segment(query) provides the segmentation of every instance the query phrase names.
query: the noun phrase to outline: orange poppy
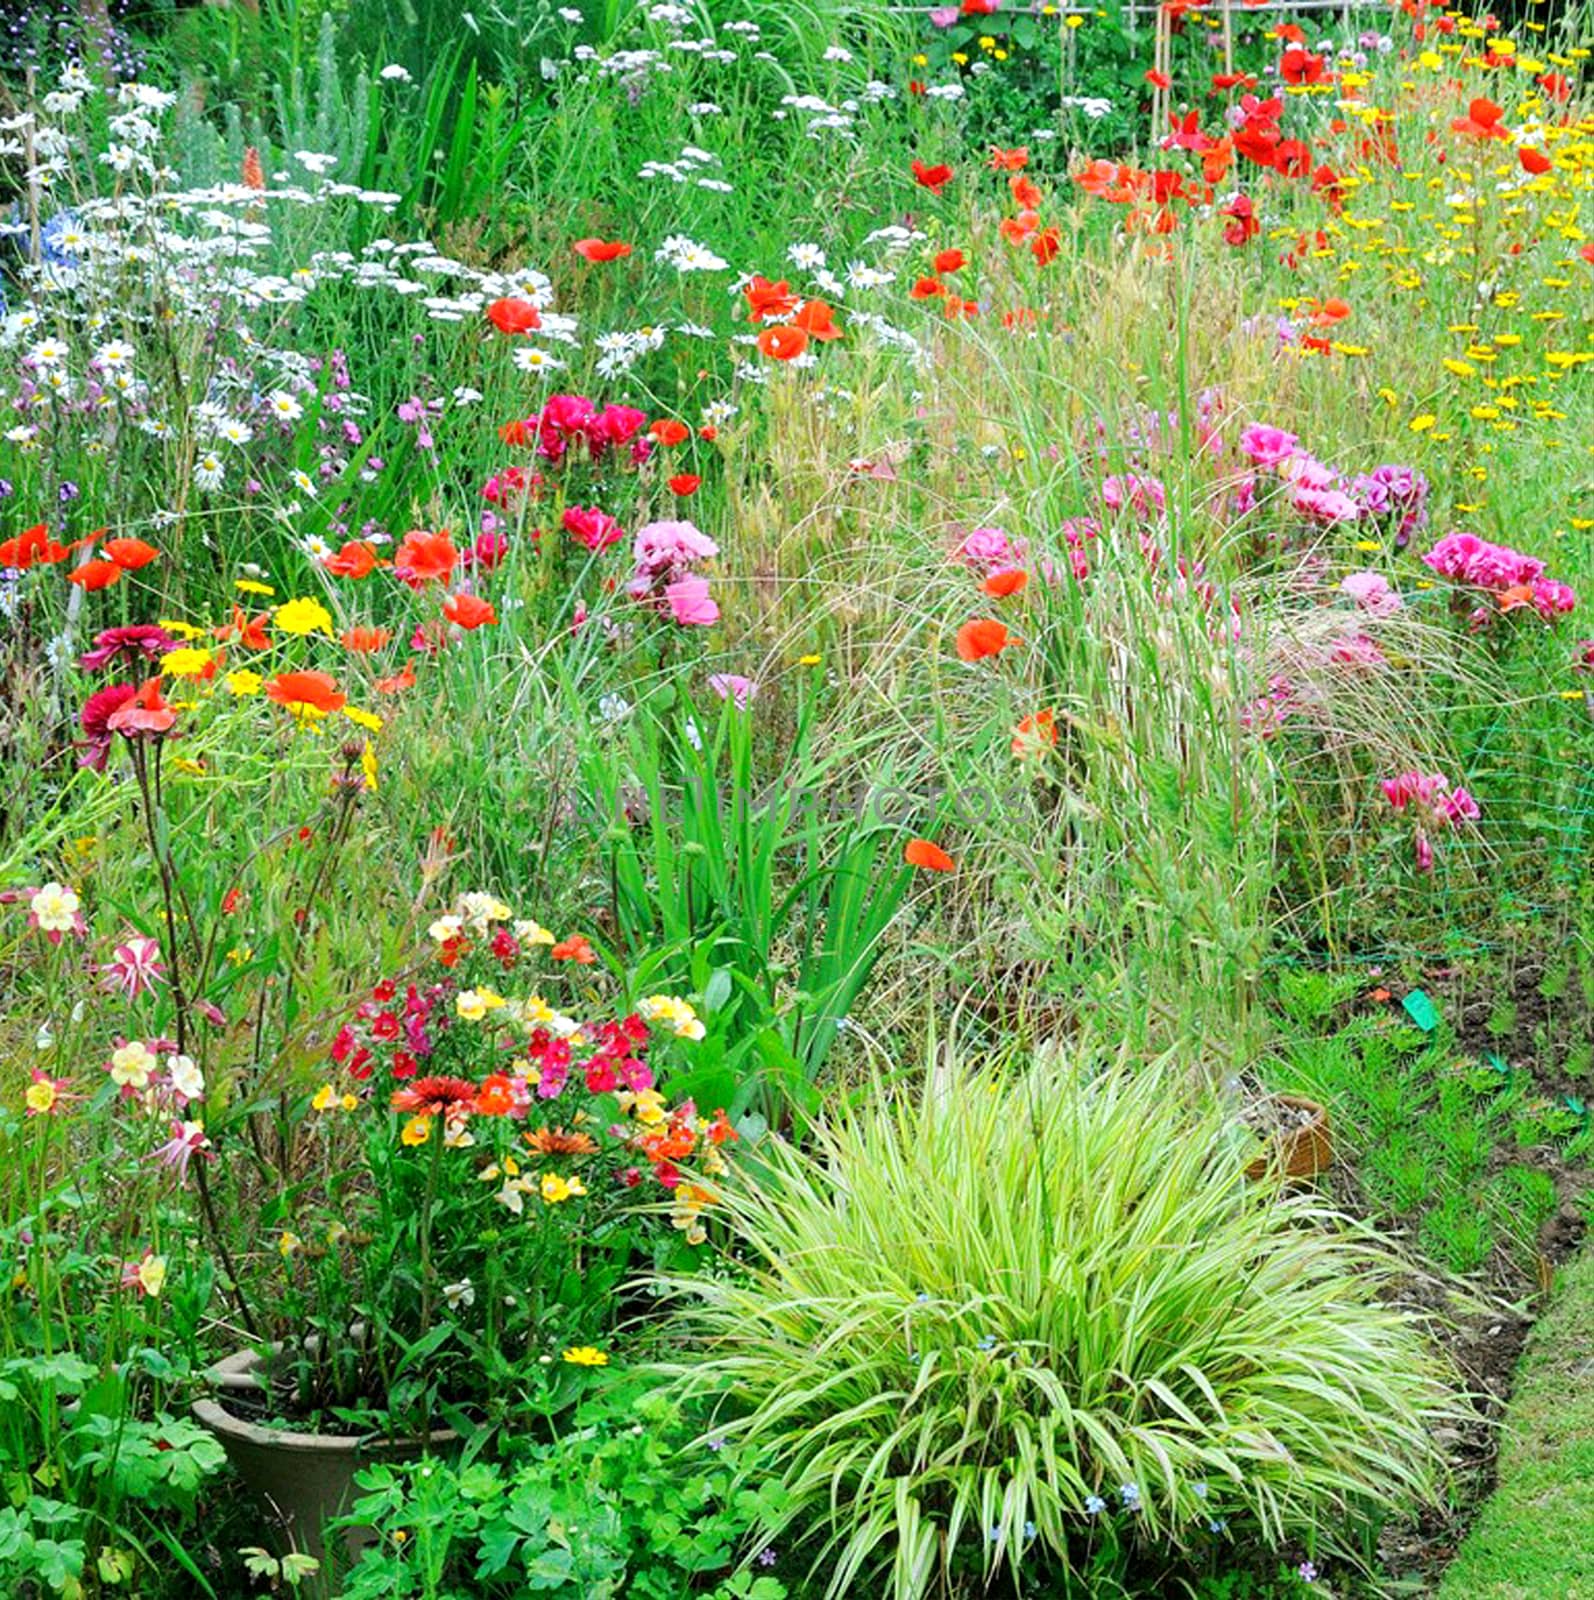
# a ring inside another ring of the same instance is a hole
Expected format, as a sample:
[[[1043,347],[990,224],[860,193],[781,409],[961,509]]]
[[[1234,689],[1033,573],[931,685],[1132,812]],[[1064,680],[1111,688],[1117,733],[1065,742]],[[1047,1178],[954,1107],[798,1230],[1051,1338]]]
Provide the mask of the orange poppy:
[[[1035,231],[1039,224],[1038,214],[1031,210],[1025,210],[1015,217],[1004,217],[999,224],[999,232],[1005,241],[1015,245],[1023,242]]]
[[[1018,147],[1007,149],[992,147],[990,155],[990,165],[993,170],[1015,172],[1023,170],[1028,162],[1029,152],[1027,147]]]
[[[690,429],[684,424],[674,419],[662,418],[651,423],[648,431],[658,444],[663,447],[672,447],[685,441],[690,435]]]
[[[1038,265],[1046,266],[1059,254],[1061,246],[1059,230],[1055,227],[1047,227],[1039,232],[1030,240],[1029,248]]]
[[[1312,313],[1310,320],[1313,327],[1322,328],[1330,327],[1342,321],[1351,314],[1351,309],[1347,303],[1340,299],[1330,299],[1321,303]]]
[[[105,589],[119,581],[124,570],[113,561],[92,559],[79,566],[69,573],[67,581],[89,592]]]
[[[133,537],[120,537],[107,541],[103,546],[104,554],[116,565],[125,571],[136,571],[159,558],[160,552],[144,541]]]
[[[959,658],[966,662],[973,662],[997,655],[1012,642],[1006,625],[991,619],[974,619],[959,627],[956,639],[956,648]]]
[[[949,872],[955,870],[955,862],[950,855],[931,841],[916,838],[907,842],[904,851],[904,860],[909,865],[921,869],[940,872]]]
[[[682,473],[671,477],[667,481],[668,486],[675,495],[682,497],[688,497],[696,492],[702,481],[700,475],[688,473]]]
[[[803,329],[786,325],[774,325],[764,329],[758,337],[757,344],[760,352],[770,359],[781,361],[789,361],[803,354],[808,346],[809,336]]]
[[[571,961],[581,965],[594,964],[597,958],[586,937],[578,934],[555,944],[549,951],[550,958],[557,961]]]
[[[483,625],[494,624],[499,620],[491,603],[471,594],[459,593],[449,597],[442,608],[446,617],[464,630],[471,631]]]
[[[603,263],[627,257],[632,253],[632,245],[622,241],[605,241],[595,238],[587,238],[575,242],[572,247],[573,251],[590,263]]]
[[[341,641],[347,650],[355,654],[369,654],[382,649],[391,641],[393,634],[387,628],[368,626],[355,626],[346,630],[341,636]]]
[[[266,687],[267,698],[281,705],[297,716],[320,716],[336,711],[346,703],[346,696],[338,691],[335,680],[330,674],[311,670],[280,672]]]
[[[50,539],[46,524],[41,523],[26,530],[19,535],[0,543],[0,566],[25,570],[36,564],[53,564],[66,558],[69,553],[67,548]]]
[[[265,613],[250,619],[241,607],[234,605],[231,622],[212,631],[218,640],[224,641],[235,638],[242,647],[253,650],[262,650],[269,647],[270,641],[266,629],[268,618]]]
[[[1498,594],[1497,601],[1501,612],[1509,612],[1519,608],[1532,606],[1534,602],[1534,590],[1532,584],[1518,584],[1507,588]]]
[[[163,698],[160,692],[160,677],[158,674],[144,682],[132,697],[120,705],[107,719],[106,728],[130,737],[142,733],[164,733],[172,727],[176,720],[176,713]]]
[[[793,294],[787,281],[773,282],[756,273],[742,291],[748,303],[750,320],[757,322],[773,316],[786,316],[797,306],[797,296]]]
[[[405,663],[405,666],[399,674],[378,679],[374,686],[377,692],[387,695],[396,695],[413,687],[416,680],[414,658]]]
[[[421,530],[413,530],[407,534],[395,553],[394,564],[398,576],[412,582],[443,581],[449,576],[459,556],[447,531],[433,533]]]
[[[808,300],[803,303],[793,319],[792,326],[818,342],[829,342],[843,337],[842,330],[835,325],[833,309],[826,303],[818,300]]]
[[[1053,711],[1046,709],[1025,717],[1016,725],[1011,743],[1012,754],[1018,759],[1030,759],[1038,757],[1058,743]]]
[[[947,286],[934,277],[920,277],[910,292],[910,298],[920,300],[943,297],[948,293]]]
[[[366,540],[352,540],[345,543],[338,552],[323,559],[324,568],[334,575],[358,580],[368,576],[379,564],[375,547]]]
[[[536,306],[527,300],[511,297],[496,299],[486,307],[486,315],[498,331],[509,335],[524,334],[538,329],[542,326],[540,314]]]
[[[1021,592],[1029,581],[1029,574],[1021,569],[1007,569],[991,573],[980,586],[983,592],[996,598],[1006,598]]]
[[[1031,210],[1039,207],[1043,198],[1041,191],[1029,177],[1016,175],[1009,180],[1010,189],[1014,203],[1023,210]]]

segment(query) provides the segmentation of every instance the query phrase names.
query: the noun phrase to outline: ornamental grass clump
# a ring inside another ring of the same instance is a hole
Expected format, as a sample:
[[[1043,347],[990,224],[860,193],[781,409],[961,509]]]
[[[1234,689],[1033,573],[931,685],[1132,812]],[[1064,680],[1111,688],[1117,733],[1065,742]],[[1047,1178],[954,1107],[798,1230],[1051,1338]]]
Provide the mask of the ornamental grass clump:
[[[756,1444],[779,1485],[756,1540],[802,1548],[830,1595],[867,1594],[905,1600],[998,1580],[1022,1593],[1071,1594],[1109,1574],[1164,1571],[1230,1540],[1335,1551],[1364,1526],[1433,1499],[1445,1473],[1435,1436],[1453,1405],[1419,1320],[1388,1303],[1395,1259],[1316,1198],[1244,1178],[1253,1150],[1217,1105],[1192,1106],[1187,1080],[1165,1063],[1094,1071],[1060,1058],[1022,1070],[936,1069],[921,1092],[878,1091],[818,1130],[808,1150],[776,1146],[724,1196],[748,1268],[734,1276],[670,1279],[692,1355],[674,1374],[683,1389],[721,1398],[715,1436]]]

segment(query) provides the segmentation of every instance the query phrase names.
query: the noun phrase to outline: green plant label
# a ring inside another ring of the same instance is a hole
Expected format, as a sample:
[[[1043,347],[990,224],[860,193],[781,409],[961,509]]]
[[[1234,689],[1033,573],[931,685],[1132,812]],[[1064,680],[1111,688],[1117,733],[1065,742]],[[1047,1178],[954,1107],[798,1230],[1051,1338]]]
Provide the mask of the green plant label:
[[[1440,1019],[1438,1011],[1424,990],[1418,989],[1409,992],[1402,1001],[1403,1008],[1416,1026],[1426,1032],[1431,1032],[1438,1026]]]

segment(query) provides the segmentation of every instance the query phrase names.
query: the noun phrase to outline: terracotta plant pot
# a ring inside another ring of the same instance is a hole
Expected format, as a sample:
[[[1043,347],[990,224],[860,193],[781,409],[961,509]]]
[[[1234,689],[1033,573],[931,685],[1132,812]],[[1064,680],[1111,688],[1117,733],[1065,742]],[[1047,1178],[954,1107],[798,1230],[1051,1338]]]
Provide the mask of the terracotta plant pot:
[[[294,1590],[299,1596],[330,1596],[333,1592],[324,1533],[326,1523],[345,1512],[354,1497],[354,1474],[375,1461],[409,1461],[428,1453],[446,1452],[460,1441],[457,1432],[436,1428],[425,1439],[375,1440],[360,1436],[297,1432],[252,1422],[228,1409],[227,1400],[252,1401],[257,1410],[264,1385],[259,1375],[263,1357],[251,1349],[226,1358],[207,1372],[218,1393],[195,1401],[191,1409],[196,1420],[218,1438],[248,1491],[268,1509],[280,1529],[283,1546],[322,1562],[322,1572]],[[339,1568],[352,1562],[375,1535],[367,1529],[347,1529],[340,1550],[333,1552]]]
[[[1272,1129],[1263,1135],[1270,1149],[1247,1165],[1246,1177],[1258,1181],[1273,1171],[1291,1181],[1308,1181],[1331,1167],[1333,1160],[1333,1143],[1327,1111],[1321,1105],[1303,1097],[1288,1095],[1271,1096],[1271,1104],[1293,1115],[1290,1124]]]

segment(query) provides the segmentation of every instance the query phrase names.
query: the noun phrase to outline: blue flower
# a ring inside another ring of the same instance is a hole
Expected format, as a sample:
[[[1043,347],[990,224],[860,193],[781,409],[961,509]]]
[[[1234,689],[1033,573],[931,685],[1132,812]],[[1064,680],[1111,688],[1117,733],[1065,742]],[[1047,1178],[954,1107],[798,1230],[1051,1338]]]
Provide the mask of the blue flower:
[[[1125,1510],[1139,1510],[1141,1501],[1141,1493],[1136,1483],[1130,1482],[1121,1486],[1119,1491]]]
[[[977,1342],[976,1348],[987,1352],[993,1350],[997,1342],[995,1334],[987,1334],[982,1336]]]
[[[1026,1521],[1023,1526],[1022,1535],[1023,1539],[1026,1543],[1035,1540],[1038,1531],[1036,1525],[1033,1521]]]
[[[1091,1494],[1086,1497],[1084,1504],[1084,1510],[1087,1515],[1094,1517],[1106,1510],[1106,1501],[1096,1494]]]

